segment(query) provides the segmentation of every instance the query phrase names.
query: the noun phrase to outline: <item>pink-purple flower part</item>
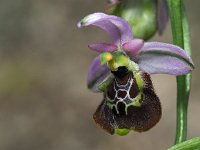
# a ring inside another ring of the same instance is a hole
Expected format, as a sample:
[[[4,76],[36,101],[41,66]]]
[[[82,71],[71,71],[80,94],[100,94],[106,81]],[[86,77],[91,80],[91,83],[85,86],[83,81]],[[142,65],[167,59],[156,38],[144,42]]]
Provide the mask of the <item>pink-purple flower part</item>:
[[[133,36],[132,31],[128,23],[124,20],[118,17],[101,13],[94,13],[89,15],[84,18],[78,23],[78,27],[82,27],[92,25],[97,26],[102,29],[106,31],[112,40],[112,43],[107,44],[103,43],[93,44],[89,45],[89,48],[100,53],[105,52],[109,52],[113,53],[117,51],[122,51],[128,55],[132,61],[138,65],[140,69],[150,74],[169,74],[178,76],[179,75],[183,75],[188,73],[194,68],[192,60],[188,54],[181,48],[175,45],[159,42],[145,42],[141,39],[134,39]],[[99,91],[97,86],[108,78],[111,73],[108,68],[106,64],[102,65],[101,66],[99,57],[96,57],[93,62],[88,75],[88,86],[91,90],[95,91]]]

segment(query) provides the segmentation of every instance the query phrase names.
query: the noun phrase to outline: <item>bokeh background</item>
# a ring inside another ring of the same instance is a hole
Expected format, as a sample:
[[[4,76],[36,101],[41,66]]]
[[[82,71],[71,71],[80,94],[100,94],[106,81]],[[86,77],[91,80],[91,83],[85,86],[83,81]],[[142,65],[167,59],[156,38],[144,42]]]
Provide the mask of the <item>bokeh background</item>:
[[[91,93],[86,86],[87,73],[92,60],[97,54],[88,50],[87,46],[89,43],[108,40],[107,35],[98,28],[93,27],[81,29],[77,29],[76,24],[81,18],[93,12],[106,10],[106,0],[46,0],[1,0],[0,3],[0,150],[113,150],[144,150],[148,149],[153,150],[163,150],[172,145],[174,141],[175,131],[176,107],[176,82],[175,77],[167,75],[153,75],[152,78],[157,93],[161,100],[163,111],[163,115],[161,120],[154,128],[147,132],[143,133],[138,133],[132,132],[128,135],[124,137],[112,136],[97,128],[92,118],[92,114],[96,109],[102,99],[102,94]],[[199,76],[200,68],[200,44],[199,40],[200,30],[200,17],[199,0],[185,0],[189,18],[192,37],[193,59],[196,67],[193,73],[193,77],[192,90],[190,98],[188,120],[188,137],[191,138],[200,135],[200,102],[199,98],[200,80]],[[172,42],[170,26],[169,23],[163,37],[155,36],[152,41]]]

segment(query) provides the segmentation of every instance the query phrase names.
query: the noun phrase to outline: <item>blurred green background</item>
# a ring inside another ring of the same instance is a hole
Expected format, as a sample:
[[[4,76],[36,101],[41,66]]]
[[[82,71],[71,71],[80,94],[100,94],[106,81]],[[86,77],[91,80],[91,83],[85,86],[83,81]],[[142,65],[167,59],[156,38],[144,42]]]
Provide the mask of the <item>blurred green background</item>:
[[[100,129],[96,127],[92,118],[93,113],[102,99],[102,94],[91,93],[86,86],[87,73],[90,65],[96,53],[91,51],[86,47],[89,43],[108,40],[107,35],[98,28],[93,27],[81,29],[77,29],[76,24],[81,18],[93,12],[106,10],[106,0],[97,1],[93,0],[1,0],[0,3],[0,150],[113,150],[120,150],[124,149],[129,150],[163,150],[173,144],[175,134],[176,104],[176,81],[174,76],[164,75],[153,75],[152,78],[157,93],[161,100],[163,111],[163,115],[160,121],[154,128],[147,132],[143,133],[139,133],[131,132],[128,136],[122,137],[109,135]],[[199,120],[200,108],[199,92],[200,86],[199,70],[200,64],[200,44],[199,40],[200,30],[200,17],[199,0],[185,0],[189,18],[192,37],[193,59],[196,67],[193,73],[193,80],[189,106],[188,137],[191,138],[200,135],[200,118]],[[152,41],[172,42],[169,23],[163,37],[155,36]]]

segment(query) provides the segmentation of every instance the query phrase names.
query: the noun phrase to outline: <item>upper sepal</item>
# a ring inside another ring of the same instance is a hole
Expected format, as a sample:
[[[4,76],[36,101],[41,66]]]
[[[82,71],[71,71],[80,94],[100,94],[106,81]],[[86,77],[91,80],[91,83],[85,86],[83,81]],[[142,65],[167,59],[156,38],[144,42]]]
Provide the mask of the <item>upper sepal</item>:
[[[178,76],[179,75],[183,75],[189,73],[194,67],[192,60],[188,54],[181,48],[177,46],[170,44],[158,42],[146,42],[136,57],[135,62],[138,63],[139,67],[143,70],[150,74],[169,74]]]
[[[93,13],[83,18],[77,25],[79,27],[87,26],[92,25],[98,26],[99,27],[107,32],[112,40],[112,43],[117,45],[122,44],[126,42],[131,40],[133,38],[132,31],[128,23],[124,20],[116,16],[109,15],[102,13]]]

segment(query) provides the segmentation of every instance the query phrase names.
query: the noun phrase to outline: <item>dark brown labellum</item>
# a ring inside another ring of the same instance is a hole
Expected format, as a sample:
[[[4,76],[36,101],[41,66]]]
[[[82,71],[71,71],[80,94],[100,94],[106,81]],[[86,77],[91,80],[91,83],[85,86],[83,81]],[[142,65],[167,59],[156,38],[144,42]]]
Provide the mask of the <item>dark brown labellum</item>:
[[[104,93],[104,98],[94,114],[93,117],[95,121],[101,128],[105,130],[111,134],[114,134],[115,129],[129,129],[140,132],[146,131],[153,127],[161,118],[161,107],[159,99],[155,93],[152,84],[149,74],[148,74],[140,70],[139,74],[143,81],[144,85],[142,89],[137,85],[136,80],[132,72],[127,72],[127,74],[120,77],[116,76],[110,83]]]

